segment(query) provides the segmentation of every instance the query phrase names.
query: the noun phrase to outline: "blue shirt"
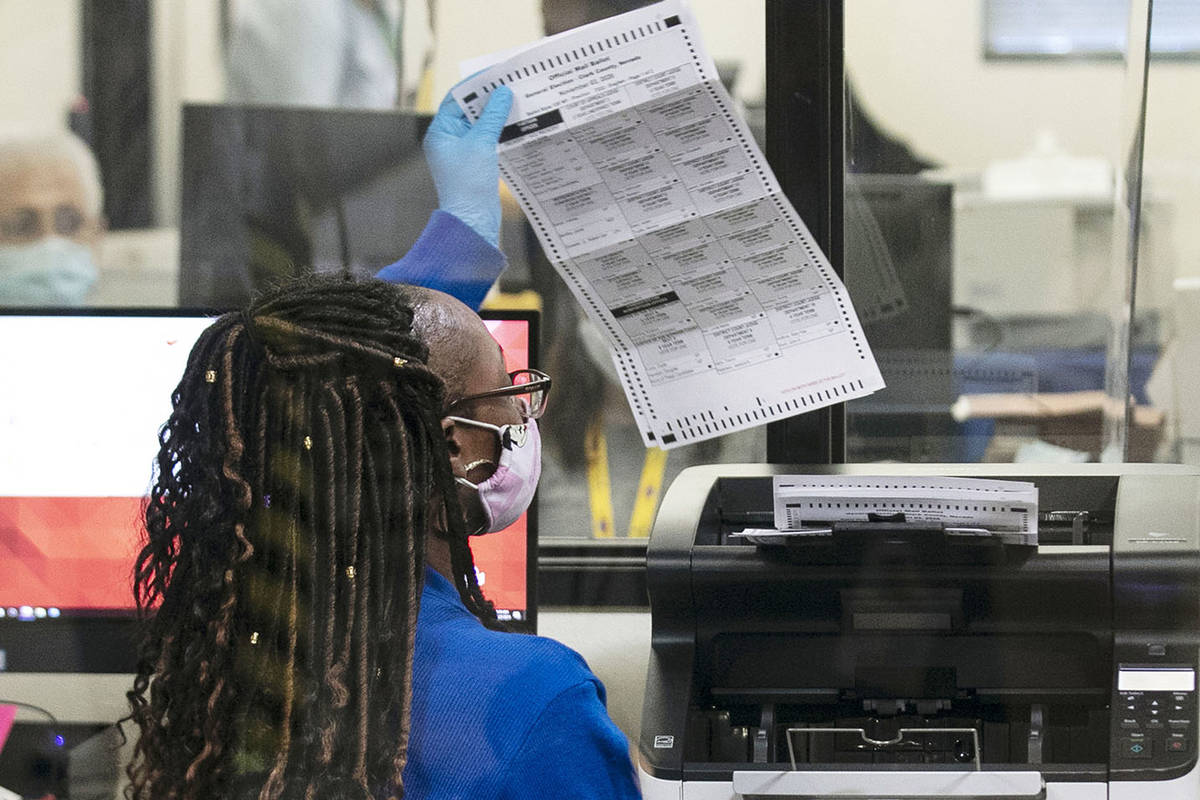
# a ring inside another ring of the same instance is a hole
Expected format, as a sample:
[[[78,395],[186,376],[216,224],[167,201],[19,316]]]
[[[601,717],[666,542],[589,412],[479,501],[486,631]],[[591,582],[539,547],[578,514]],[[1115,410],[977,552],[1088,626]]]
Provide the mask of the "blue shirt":
[[[457,217],[445,211],[436,210],[417,241],[404,257],[379,271],[375,277],[393,283],[404,283],[442,291],[455,297],[474,310],[478,310],[488,291],[498,278],[506,263],[502,253]]]
[[[413,693],[409,755],[403,775],[406,800],[491,800],[513,800],[542,797],[560,799],[640,798],[626,739],[606,713],[604,687],[576,652],[557,642],[541,637],[487,630],[463,605],[455,588],[442,576],[427,567],[417,627],[412,681]]]

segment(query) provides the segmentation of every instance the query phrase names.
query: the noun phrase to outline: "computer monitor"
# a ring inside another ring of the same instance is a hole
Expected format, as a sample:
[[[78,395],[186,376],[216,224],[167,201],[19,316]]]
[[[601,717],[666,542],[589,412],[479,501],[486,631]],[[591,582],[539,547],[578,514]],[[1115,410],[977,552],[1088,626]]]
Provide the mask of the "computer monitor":
[[[511,526],[500,532],[473,537],[471,541],[478,577],[485,597],[495,605],[498,617],[520,630],[536,632],[536,576],[537,504],[536,499],[529,510]],[[484,310],[479,313],[493,337],[502,348],[507,368],[510,372],[519,369],[539,366],[537,354],[539,313],[534,311],[507,310],[503,311]]]
[[[256,290],[301,272],[344,272],[359,276],[371,276],[413,246],[438,198],[421,150],[421,140],[431,116],[412,112],[229,104],[187,105],[182,110],[179,305],[215,308],[241,308]]]
[[[178,305],[189,307],[242,308],[255,291],[300,273],[346,273],[360,277],[371,276],[411,248],[439,201],[420,144],[432,116],[408,111],[231,104],[186,104],[182,110]],[[499,242],[509,261],[504,276],[506,289],[528,288],[533,231],[514,204],[505,204]]]
[[[200,312],[143,310],[0,313],[0,436],[0,670],[27,672],[49,671],[122,672],[133,669],[132,632],[132,566],[142,538],[141,507],[151,484],[158,429],[171,413],[170,397],[183,372],[191,345],[212,318]],[[536,506],[506,531],[471,539],[484,595],[496,605],[499,616],[523,631],[536,629],[535,586]],[[502,347],[509,370],[536,366],[537,312],[485,312],[485,324]]]

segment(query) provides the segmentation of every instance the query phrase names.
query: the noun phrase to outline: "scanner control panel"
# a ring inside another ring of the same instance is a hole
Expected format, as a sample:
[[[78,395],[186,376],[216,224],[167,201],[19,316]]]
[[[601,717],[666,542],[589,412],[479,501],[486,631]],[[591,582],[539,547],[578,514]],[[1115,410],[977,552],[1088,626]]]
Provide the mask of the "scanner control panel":
[[[1196,671],[1193,665],[1171,664],[1140,665],[1134,664],[1121,664],[1118,671],[1114,710],[1113,768],[1130,770],[1153,770],[1180,766],[1194,758],[1197,739],[1197,714]]]

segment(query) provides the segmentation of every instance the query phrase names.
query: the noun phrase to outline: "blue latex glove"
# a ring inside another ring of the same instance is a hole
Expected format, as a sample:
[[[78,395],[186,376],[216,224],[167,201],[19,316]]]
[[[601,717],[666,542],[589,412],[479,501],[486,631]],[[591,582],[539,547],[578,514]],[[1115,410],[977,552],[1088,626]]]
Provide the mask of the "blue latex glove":
[[[424,138],[423,146],[427,162],[435,184],[440,209],[456,216],[494,246],[498,246],[501,220],[497,142],[512,105],[512,90],[501,85],[492,91],[488,102],[477,121],[472,124],[450,94],[445,97]]]

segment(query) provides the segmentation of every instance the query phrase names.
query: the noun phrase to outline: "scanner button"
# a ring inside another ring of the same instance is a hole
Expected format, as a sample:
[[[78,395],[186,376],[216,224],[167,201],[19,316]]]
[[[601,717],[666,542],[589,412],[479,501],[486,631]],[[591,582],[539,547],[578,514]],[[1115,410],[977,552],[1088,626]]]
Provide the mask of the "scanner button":
[[[1120,744],[1122,753],[1126,758],[1137,759],[1148,759],[1152,757],[1151,742],[1146,739],[1122,738]]]

